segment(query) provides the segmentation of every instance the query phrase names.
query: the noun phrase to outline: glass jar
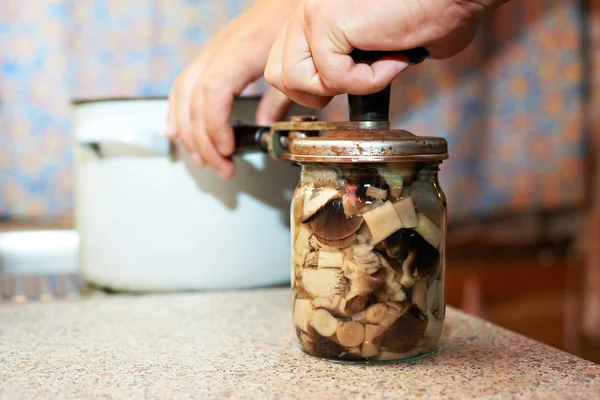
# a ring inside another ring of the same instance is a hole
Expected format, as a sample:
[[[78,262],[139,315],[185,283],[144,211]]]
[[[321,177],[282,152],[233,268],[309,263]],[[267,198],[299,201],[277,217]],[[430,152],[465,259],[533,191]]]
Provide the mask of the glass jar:
[[[446,223],[446,200],[438,181],[439,160],[423,162],[363,163],[334,163],[300,162],[302,170],[300,183],[294,193],[292,205],[292,252],[293,322],[303,350],[314,356],[340,360],[378,362],[404,360],[435,353],[441,333],[445,311],[444,288],[444,250]]]

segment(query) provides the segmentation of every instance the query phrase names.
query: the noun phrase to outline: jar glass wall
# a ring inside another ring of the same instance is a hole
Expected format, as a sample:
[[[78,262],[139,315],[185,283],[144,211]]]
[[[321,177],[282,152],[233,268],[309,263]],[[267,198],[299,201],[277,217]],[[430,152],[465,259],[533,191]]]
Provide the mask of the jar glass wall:
[[[293,322],[303,350],[311,355],[340,360],[380,362],[407,359],[431,353],[437,348],[445,313],[444,286],[444,250],[446,223],[446,201],[437,179],[439,165],[439,161],[426,163],[348,164],[303,163],[300,182],[294,194],[292,205],[292,252]]]

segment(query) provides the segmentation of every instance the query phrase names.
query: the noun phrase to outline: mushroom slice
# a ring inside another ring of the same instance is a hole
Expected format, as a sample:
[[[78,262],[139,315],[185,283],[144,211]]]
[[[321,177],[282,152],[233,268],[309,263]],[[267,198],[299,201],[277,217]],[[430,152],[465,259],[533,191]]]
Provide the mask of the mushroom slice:
[[[348,348],[360,346],[364,339],[364,326],[357,322],[341,322],[341,320],[338,324],[336,335],[338,343]]]
[[[353,245],[351,248],[352,252],[352,257],[354,261],[361,270],[370,275],[372,275],[379,271],[383,264],[381,257],[373,251],[373,245],[370,243],[361,243]]]
[[[390,326],[394,324],[399,317],[406,313],[409,308],[409,304],[406,302],[387,302],[387,314],[379,323],[380,326],[385,328]]]
[[[425,332],[425,336],[429,338],[433,338],[437,340],[441,335],[443,328],[443,320],[435,317],[432,313],[428,311],[427,314],[428,323]]]
[[[382,329],[380,326],[371,324],[365,324],[365,331],[364,342],[367,343],[371,343],[379,336],[382,331]]]
[[[322,251],[335,252],[340,250],[340,249],[326,245],[323,240],[319,238],[315,235],[314,235],[309,239],[309,244],[311,251]]]
[[[412,289],[411,296],[412,303],[415,305],[425,314],[427,313],[427,282],[420,280],[422,281],[417,281]]]
[[[303,177],[305,182],[314,184],[317,187],[336,187],[340,186],[341,180],[341,176],[337,169],[331,168],[325,168],[321,165],[317,165],[313,166],[305,165],[304,170]]]
[[[380,169],[380,173],[386,182],[389,186],[396,185],[400,184],[405,186],[413,182],[416,177],[416,171],[417,167],[415,163],[402,162],[404,163],[387,163]]]
[[[383,205],[365,213],[363,217],[370,231],[374,245],[379,243],[403,227],[402,223],[393,205],[390,201],[386,201]]]
[[[302,218],[302,222],[305,222],[327,205],[330,201],[336,197],[340,197],[338,190],[332,188],[328,188],[317,188],[310,190],[305,194],[305,198],[303,204]]]
[[[340,252],[333,252],[319,251],[318,256],[318,263],[317,261],[318,268],[341,268],[343,264],[343,254]]]
[[[340,240],[348,237],[355,233],[359,229],[363,222],[363,218],[358,216],[347,218],[343,211],[341,199],[333,199],[310,219],[309,224],[319,239],[331,240]]]
[[[313,306],[316,308],[322,308],[326,309],[331,312],[338,314],[343,314],[339,311],[344,310],[346,306],[346,299],[339,295],[335,295],[330,297],[315,297],[312,301]]]
[[[375,303],[370,306],[365,310],[366,320],[369,324],[378,324],[386,316],[387,312],[387,307],[383,304],[379,303]]]
[[[310,300],[308,299],[296,299],[294,303],[294,308],[293,317],[295,325],[304,332],[308,332],[308,325],[312,318],[314,310]]]
[[[411,197],[407,197],[393,203],[396,212],[398,216],[401,221],[403,228],[417,228],[419,224],[419,220]]]
[[[366,195],[369,197],[376,199],[385,200],[387,197],[387,190],[378,188],[373,186],[369,186],[366,190]]]
[[[292,217],[295,224],[300,224],[303,219],[303,213],[305,196],[307,189],[306,185],[301,187],[298,187],[294,194],[293,201],[293,215]]]
[[[365,329],[364,340],[361,348],[363,357],[368,358],[377,355],[379,351],[378,346],[374,342],[377,337],[381,334],[382,330],[378,325],[369,324],[365,324]]]
[[[415,281],[410,270],[414,270],[413,265],[415,258],[415,253],[411,252],[404,261],[402,265],[402,269],[403,273],[400,283],[405,287],[409,288],[413,286]]]
[[[353,315],[361,311],[365,310],[368,300],[367,296],[363,295],[350,295],[354,297],[349,298],[347,297],[346,303],[343,312],[344,315],[349,316]]]
[[[419,225],[415,230],[430,244],[435,248],[439,250],[441,242],[441,238],[442,234],[441,230],[433,221],[423,214],[418,214],[419,221]]]
[[[413,305],[388,328],[377,340],[381,340],[381,346],[390,351],[396,353],[404,353],[409,351],[415,347],[424,337],[425,331],[428,323],[427,316],[420,311],[417,307]]]
[[[324,268],[320,269],[310,268],[304,268],[302,276],[302,283],[305,290],[309,293],[316,297],[331,297],[336,295],[343,296],[346,292],[348,285],[348,281],[344,276],[340,269],[332,268]]]
[[[376,356],[379,352],[379,348],[375,345],[372,343],[363,343],[361,347],[361,356],[364,358],[368,358]]]
[[[294,265],[303,266],[307,257],[308,254],[305,252],[301,253],[303,254],[296,252],[298,251],[294,251],[293,257]]]
[[[321,336],[328,337],[334,335],[337,329],[338,323],[337,319],[332,316],[330,312],[324,309],[317,309],[312,315],[311,321],[312,325],[315,329]]]
[[[350,286],[347,298],[355,296],[369,295],[379,290],[383,283],[382,277],[377,274],[373,275],[369,274],[364,268],[360,266],[353,260],[345,259],[342,269],[344,274],[349,281],[349,286]]]
[[[366,321],[366,316],[365,311],[361,311],[357,313],[356,313],[351,316],[352,321],[358,322],[362,322],[361,323]]]
[[[410,229],[401,229],[393,234],[382,243],[386,254],[402,263],[402,272],[405,280],[409,280],[418,268],[418,272],[417,277],[421,278],[429,276],[435,272],[438,266],[440,257],[440,252],[419,234],[416,230]],[[398,272],[389,259],[386,259],[394,269]]]
[[[294,246],[295,251],[300,254],[304,254],[310,250],[310,240],[312,233],[306,224],[302,224],[297,235],[295,239]]]
[[[307,254],[304,261],[304,265],[308,267],[316,267],[318,263],[318,252],[311,252]]]

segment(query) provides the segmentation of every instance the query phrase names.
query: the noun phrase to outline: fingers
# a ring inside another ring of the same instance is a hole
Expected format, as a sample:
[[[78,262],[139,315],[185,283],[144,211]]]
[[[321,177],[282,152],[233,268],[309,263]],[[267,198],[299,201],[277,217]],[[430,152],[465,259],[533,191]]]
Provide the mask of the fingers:
[[[195,131],[195,136],[203,139],[201,145],[209,148],[201,155],[222,177],[229,178],[233,176],[232,163],[229,157],[234,153],[235,145],[233,131],[230,125],[230,118],[235,97],[241,93],[248,84],[256,80],[263,71],[264,66],[253,62],[246,63],[233,63],[226,68],[221,64],[214,65],[201,80],[203,102],[202,113],[203,125],[197,125],[205,131]]]
[[[198,145],[200,149],[200,156],[208,165],[212,166],[220,177],[224,179],[231,179],[235,173],[235,166],[232,160],[222,156],[211,141],[207,134],[203,134],[198,137]]]
[[[202,117],[204,120],[204,134],[208,136],[211,142],[221,156],[227,157],[234,153],[234,143],[233,132],[229,121],[233,106],[233,102],[238,91],[237,89],[241,86],[240,92],[248,84],[244,82],[239,83],[233,87],[231,79],[241,79],[239,78],[227,78],[215,77],[213,78],[209,76],[203,84],[203,95],[205,99],[204,105],[202,109]]]
[[[188,153],[197,154],[197,147],[192,135],[192,128],[190,110],[194,89],[201,75],[204,68],[204,57],[200,56],[193,60],[191,64],[182,71],[177,78],[171,91],[169,98],[169,105],[168,126],[174,123],[175,129],[175,134],[171,134],[171,136],[178,138]]]
[[[345,34],[357,23],[347,22],[356,19],[356,15],[347,14],[352,7],[341,7],[341,1],[306,1],[301,3],[296,12],[290,19],[284,31],[280,33],[271,51],[265,74],[268,81],[297,103],[314,108],[321,108],[328,104],[332,97],[344,93],[359,95],[374,93],[385,89],[398,75],[409,67],[409,60],[403,55],[389,55],[369,64],[354,61],[350,55],[354,47]]]
[[[323,97],[293,89],[287,86],[283,76],[283,68],[284,52],[288,31],[290,27],[290,22],[288,21],[277,37],[271,49],[265,70],[265,78],[272,86],[285,94],[289,98],[299,104],[313,108],[320,109],[326,106],[330,101],[332,97],[330,96]],[[310,62],[304,62],[303,67],[309,69],[308,76],[314,69],[313,67],[311,71],[312,60],[307,60]],[[293,27],[297,30],[297,24]]]
[[[259,125],[268,126],[278,121],[283,120],[290,110],[293,103],[287,96],[277,89],[273,87],[268,87],[259,104],[256,114],[256,123]]]

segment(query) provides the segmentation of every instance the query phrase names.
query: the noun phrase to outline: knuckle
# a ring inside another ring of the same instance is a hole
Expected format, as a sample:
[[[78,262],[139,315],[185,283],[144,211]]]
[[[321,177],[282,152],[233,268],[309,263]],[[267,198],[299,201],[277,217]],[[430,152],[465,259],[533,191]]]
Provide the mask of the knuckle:
[[[343,83],[340,81],[338,76],[330,71],[325,70],[320,72],[321,81],[325,88],[331,91],[339,92],[344,89]]]
[[[220,77],[210,78],[206,79],[202,87],[204,95],[211,96],[217,93],[221,93],[230,91],[229,88],[229,83],[227,80]]]
[[[322,5],[322,1],[316,0],[303,0],[302,9],[301,7],[302,12],[302,16],[306,25],[311,26],[314,22],[316,18],[320,15],[320,6]]]

